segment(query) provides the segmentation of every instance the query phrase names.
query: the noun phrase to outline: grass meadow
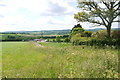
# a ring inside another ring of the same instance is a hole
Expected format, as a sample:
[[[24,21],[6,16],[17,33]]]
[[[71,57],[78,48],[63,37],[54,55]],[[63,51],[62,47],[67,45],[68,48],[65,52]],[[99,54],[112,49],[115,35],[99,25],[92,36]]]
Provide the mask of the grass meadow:
[[[112,48],[112,49],[108,47],[104,49],[102,48],[96,48],[88,46],[71,46],[71,44],[67,43],[39,43],[45,47],[41,47],[36,45],[31,42],[2,42],[2,77],[15,78],[118,78],[118,50]]]

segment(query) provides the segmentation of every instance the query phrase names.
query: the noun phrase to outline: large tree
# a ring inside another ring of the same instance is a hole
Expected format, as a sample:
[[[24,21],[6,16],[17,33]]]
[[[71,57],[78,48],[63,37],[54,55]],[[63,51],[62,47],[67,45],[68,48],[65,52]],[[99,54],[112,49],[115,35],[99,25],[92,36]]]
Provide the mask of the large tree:
[[[80,8],[80,12],[78,12],[78,13],[74,15],[74,18],[79,22],[88,22],[93,23],[98,25],[102,25],[106,27],[107,31],[107,36],[110,37],[112,23],[115,22],[120,22],[119,18],[118,18],[120,14],[120,0],[109,0],[105,1],[107,0],[102,0],[98,2],[97,2],[94,0],[88,0],[85,2],[81,2],[81,0],[78,0],[78,8]]]

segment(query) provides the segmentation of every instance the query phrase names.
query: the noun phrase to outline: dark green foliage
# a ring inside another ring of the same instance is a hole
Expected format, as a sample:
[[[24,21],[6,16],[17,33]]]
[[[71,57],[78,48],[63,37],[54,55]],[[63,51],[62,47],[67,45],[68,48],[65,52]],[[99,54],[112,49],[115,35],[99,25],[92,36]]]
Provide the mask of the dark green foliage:
[[[107,36],[107,31],[105,30],[100,30],[98,31],[93,33],[92,36],[92,37],[101,38],[106,38]]]
[[[72,28],[69,38],[71,39],[74,35],[78,34],[77,35],[79,34],[80,36],[85,30],[80,26],[82,25],[78,24],[76,25]]]
[[[83,27],[79,24],[75,25],[74,26],[72,29],[73,30],[75,28],[81,28]]]
[[[0,41],[27,41],[35,39],[41,39],[39,38],[45,39],[56,39],[56,36],[58,35],[52,36],[35,36],[31,35],[19,34],[1,34],[0,37]],[[59,39],[64,39],[69,37],[69,35],[63,35],[59,36],[61,38]],[[52,40],[48,40],[50,41]],[[63,42],[63,41],[62,40],[62,42]]]
[[[55,42],[55,40],[54,38],[52,42]]]
[[[69,38],[65,38],[64,41],[65,42],[70,42],[70,39]]]
[[[81,44],[79,45],[84,44],[84,39],[86,41],[88,38],[85,37],[91,37],[92,32],[88,31],[86,31],[82,28],[80,24],[79,24],[78,28],[76,24],[71,31],[70,37],[68,38],[70,38],[70,42],[74,45],[78,45]],[[83,39],[83,37],[84,37],[84,38]]]
[[[79,28],[74,28],[71,33],[72,34],[80,33],[84,32],[84,29],[77,27]]]
[[[120,38],[120,30],[114,30],[112,33],[112,38]]]
[[[78,24],[74,26],[71,31],[70,38],[75,35],[78,34],[82,37],[91,37],[92,32],[90,31],[85,31],[80,24]]]
[[[4,34],[6,35],[2,35],[2,41],[28,41],[33,39],[37,39],[38,38],[38,39],[42,37],[38,37],[25,36],[16,35],[10,34]]]
[[[68,35],[63,35],[62,38],[66,38],[70,36]]]
[[[84,31],[82,34],[78,33],[79,34],[72,35],[71,39],[71,43],[74,45],[84,45],[97,46],[102,46],[103,47],[108,46],[112,46],[110,47],[115,46],[116,48],[120,46],[120,40],[119,33],[120,35],[119,31],[113,31],[112,30],[111,35],[112,33],[111,38],[108,38],[106,32],[106,30],[99,30],[101,31],[94,32],[92,35],[92,37],[88,37],[84,35],[83,37],[83,33],[88,33]]]
[[[56,38],[56,42],[61,42],[60,36],[57,36]]]
[[[88,31],[84,31],[81,36],[82,37],[91,37],[92,32]]]
[[[71,34],[75,34],[81,32],[85,31],[84,30],[80,24],[77,24],[76,26],[75,24],[71,31]]]

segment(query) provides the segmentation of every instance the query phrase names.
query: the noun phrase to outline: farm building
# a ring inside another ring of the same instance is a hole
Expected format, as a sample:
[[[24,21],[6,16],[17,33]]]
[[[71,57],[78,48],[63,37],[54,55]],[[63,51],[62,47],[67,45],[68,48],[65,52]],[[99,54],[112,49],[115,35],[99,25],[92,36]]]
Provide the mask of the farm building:
[[[47,42],[47,40],[41,39],[35,39],[32,41],[43,42]]]

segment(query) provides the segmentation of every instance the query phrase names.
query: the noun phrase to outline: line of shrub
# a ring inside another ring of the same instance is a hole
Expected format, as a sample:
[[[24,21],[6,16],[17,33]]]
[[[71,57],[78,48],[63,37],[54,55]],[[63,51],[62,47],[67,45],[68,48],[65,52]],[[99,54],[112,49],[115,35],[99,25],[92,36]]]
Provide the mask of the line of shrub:
[[[70,40],[73,46],[74,45],[83,45],[98,46],[103,46],[101,47],[108,46],[112,46],[119,47],[120,45],[120,33],[119,35],[120,31],[112,31],[111,33],[111,37],[109,38],[106,37],[106,30],[100,30],[100,31],[93,33],[92,33],[91,37],[82,37],[80,33],[75,34],[71,36]]]

